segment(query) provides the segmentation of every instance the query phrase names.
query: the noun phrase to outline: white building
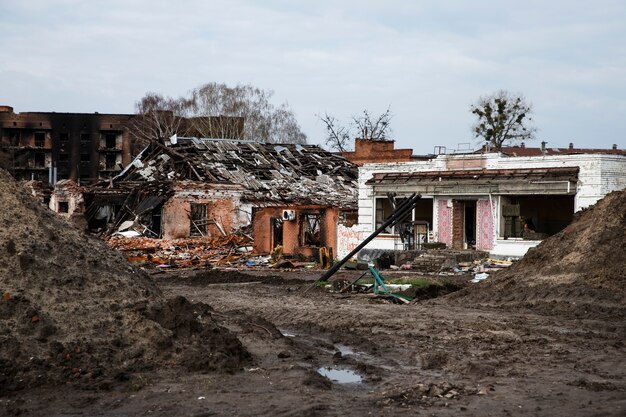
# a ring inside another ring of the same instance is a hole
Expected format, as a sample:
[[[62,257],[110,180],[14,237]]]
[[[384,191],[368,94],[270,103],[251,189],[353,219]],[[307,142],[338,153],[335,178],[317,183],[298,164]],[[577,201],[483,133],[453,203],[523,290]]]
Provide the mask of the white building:
[[[506,153],[440,155],[432,158],[405,162],[382,162],[366,163],[359,168],[359,231],[365,238],[380,225],[393,210],[387,193],[396,193],[396,199],[405,197],[417,191],[423,197],[416,207],[400,224],[382,233],[368,245],[367,249],[405,249],[419,247],[420,237],[416,233],[427,228],[429,242],[442,242],[453,248],[471,248],[488,251],[493,255],[512,256],[523,256],[529,248],[537,245],[542,238],[557,233],[570,223],[575,212],[592,205],[608,193],[626,188],[626,155],[615,148],[604,153],[599,150],[571,152],[522,147],[508,148]],[[540,155],[533,156],[518,156],[509,149],[521,150],[516,154],[532,154],[531,149]],[[523,230],[526,223],[535,232]]]

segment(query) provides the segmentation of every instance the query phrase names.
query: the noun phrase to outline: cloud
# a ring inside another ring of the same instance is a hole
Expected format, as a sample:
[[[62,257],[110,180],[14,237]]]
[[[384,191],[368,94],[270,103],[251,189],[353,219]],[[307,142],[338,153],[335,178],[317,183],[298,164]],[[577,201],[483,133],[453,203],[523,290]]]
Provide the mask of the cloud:
[[[591,7],[585,2],[556,1],[509,4],[493,1],[321,1],[308,3],[279,0],[256,2],[243,0],[221,1],[101,1],[36,1],[0,3],[0,48],[8,58],[0,62],[0,100],[20,111],[77,111],[132,112],[134,102],[149,90],[176,97],[205,82],[250,83],[274,91],[277,102],[288,101],[312,142],[322,143],[324,132],[315,115],[326,111],[346,120],[366,108],[381,113],[390,105],[395,115],[392,124],[399,147],[413,146],[418,153],[429,152],[435,144],[455,147],[457,143],[471,141],[469,105],[480,96],[502,88],[522,93],[534,104],[540,132],[595,146],[608,146],[624,137],[626,83],[626,6],[618,1],[601,0]]]

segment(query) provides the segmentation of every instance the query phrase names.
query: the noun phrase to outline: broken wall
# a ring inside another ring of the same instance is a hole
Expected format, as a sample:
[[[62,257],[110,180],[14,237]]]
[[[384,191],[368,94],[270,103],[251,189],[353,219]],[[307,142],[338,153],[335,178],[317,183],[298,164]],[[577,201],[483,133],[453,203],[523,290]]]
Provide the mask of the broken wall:
[[[367,237],[357,224],[350,227],[340,223],[337,227],[337,240],[335,256],[336,258],[341,259],[348,255],[353,250]]]
[[[163,208],[162,226],[163,236],[166,239],[173,239],[189,237],[193,235],[199,235],[213,238],[228,234],[234,230],[245,225],[241,223],[239,218],[236,213],[236,201],[232,199],[220,198],[212,198],[207,196],[194,198],[175,196],[166,202]],[[195,226],[192,222],[192,204],[206,205],[206,215],[205,219],[195,219]]]
[[[320,247],[331,247],[336,254],[337,249],[337,226],[339,215],[339,209],[321,206],[283,206],[281,207],[268,207],[256,209],[254,213],[253,223],[254,249],[255,253],[268,253],[273,250],[272,233],[272,219],[283,219],[283,211],[288,210],[293,211],[293,219],[282,221],[282,245],[284,254],[290,256],[300,256],[317,259]],[[311,244],[306,241],[306,232],[304,224],[307,215],[315,217],[319,215],[319,243]]]

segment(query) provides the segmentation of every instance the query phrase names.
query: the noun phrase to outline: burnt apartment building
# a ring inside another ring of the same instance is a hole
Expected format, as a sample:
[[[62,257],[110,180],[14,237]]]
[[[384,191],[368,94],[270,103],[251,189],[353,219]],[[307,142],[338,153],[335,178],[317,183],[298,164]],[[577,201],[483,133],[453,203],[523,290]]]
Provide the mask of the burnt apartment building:
[[[0,133],[2,152],[2,165],[18,179],[52,182],[56,179],[70,179],[83,183],[88,183],[114,176],[132,160],[132,139],[129,131],[134,115],[115,114],[81,113],[31,112],[15,113],[12,107],[0,105]]]
[[[35,180],[52,183],[62,179],[70,179],[80,184],[88,184],[113,177],[122,171],[145,144],[135,143],[137,135],[132,133],[145,127],[146,120],[138,119],[142,116],[129,114],[31,112],[16,113],[11,106],[0,106],[0,166],[8,170],[18,180]],[[204,135],[209,125],[211,136],[221,138],[241,138],[243,134],[243,118],[219,116],[177,120],[176,125],[181,129],[179,133],[191,136],[197,135],[196,131],[202,128]],[[166,121],[175,117],[169,112],[160,112],[160,120]]]

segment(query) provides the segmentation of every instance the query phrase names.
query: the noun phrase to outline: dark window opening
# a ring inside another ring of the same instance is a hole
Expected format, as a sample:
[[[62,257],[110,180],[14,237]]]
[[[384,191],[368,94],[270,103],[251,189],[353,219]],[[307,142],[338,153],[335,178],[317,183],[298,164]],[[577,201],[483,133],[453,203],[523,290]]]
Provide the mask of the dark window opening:
[[[116,135],[114,134],[106,134],[105,137],[105,147],[108,149],[115,149],[116,147]]]
[[[82,174],[82,172],[79,177],[79,185],[89,184],[91,182],[91,178],[89,174],[89,173]]]
[[[83,162],[90,162],[90,154],[84,153],[83,152],[80,156],[80,161]]]
[[[35,147],[38,147],[43,148],[45,145],[45,133],[43,132],[35,132],[34,135]]]
[[[19,131],[9,132],[9,141],[11,146],[19,146],[20,144],[20,133]]]
[[[155,236],[155,237],[160,238],[161,238],[162,232],[162,207],[153,210],[152,213],[152,226],[151,230]]]
[[[117,161],[116,154],[107,154],[105,157],[105,165],[107,170],[112,170],[116,168],[116,163]]]
[[[40,152],[36,152],[34,155],[34,162],[35,168],[45,168],[45,154]]]
[[[60,133],[59,138],[61,143],[62,142],[68,142],[69,140],[69,134],[67,133]]]
[[[68,162],[69,160],[69,154],[65,153],[61,153],[60,155],[59,153],[59,162]]]
[[[69,211],[69,202],[65,201],[59,201],[58,204],[58,213],[68,213]]]
[[[190,236],[195,237],[202,236],[206,236],[207,232],[207,226],[208,222],[207,213],[207,204],[191,203],[190,206]]]
[[[80,137],[81,138],[81,142],[90,142],[90,134],[88,133],[82,133]]]
[[[382,226],[384,222],[388,219],[393,211],[390,201],[386,198],[377,198],[375,211],[376,229]],[[392,226],[385,228],[382,233],[393,234],[394,229]]]
[[[304,214],[300,215],[300,246],[310,246],[317,247],[321,246],[321,238],[320,234],[321,230],[321,216],[320,212],[315,214]]]
[[[396,208],[404,203],[405,198],[394,198],[395,204],[388,198],[377,198],[375,211],[376,219],[376,227],[377,229],[385,223],[391,216],[394,211],[394,204]],[[412,209],[399,218],[395,226],[389,226],[381,233],[392,234],[398,234],[402,237],[411,235],[412,221]]]
[[[339,223],[347,227],[351,227],[358,223],[358,211],[356,210],[341,210],[339,213]]]
[[[521,238],[531,240],[540,240],[548,236],[556,234],[570,224],[574,216],[574,196],[545,195],[547,196],[519,196],[503,197],[501,212],[502,221],[501,226],[503,230],[502,234],[504,238]]]

